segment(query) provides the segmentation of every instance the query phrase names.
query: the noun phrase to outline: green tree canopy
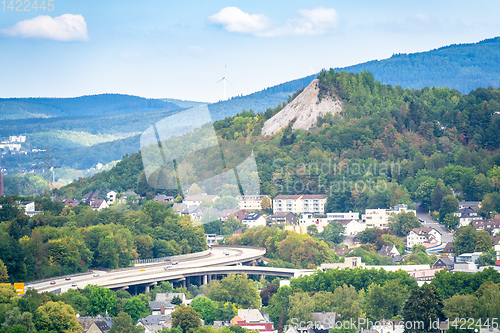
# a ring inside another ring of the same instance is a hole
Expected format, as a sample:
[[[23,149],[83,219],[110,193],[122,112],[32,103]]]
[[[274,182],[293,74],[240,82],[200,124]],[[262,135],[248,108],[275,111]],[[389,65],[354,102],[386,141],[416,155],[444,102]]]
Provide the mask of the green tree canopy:
[[[211,299],[215,301],[224,303],[228,302],[236,304],[237,306],[245,309],[252,308],[258,309],[260,306],[260,297],[256,288],[254,287],[253,282],[246,274],[231,274],[219,281],[215,281],[211,282],[209,288],[207,296]]]
[[[172,319],[172,327],[180,327],[184,333],[192,333],[196,331],[200,326],[201,328],[200,314],[195,311],[191,306],[180,305],[176,307],[176,309],[171,313]]]

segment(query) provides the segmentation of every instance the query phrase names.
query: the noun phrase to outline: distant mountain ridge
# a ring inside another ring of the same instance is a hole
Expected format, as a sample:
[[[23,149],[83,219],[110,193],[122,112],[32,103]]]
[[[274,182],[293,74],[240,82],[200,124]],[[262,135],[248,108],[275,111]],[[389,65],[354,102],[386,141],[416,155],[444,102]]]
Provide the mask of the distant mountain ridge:
[[[154,111],[168,111],[180,109],[180,106],[171,102],[157,99],[150,99],[136,96],[120,94],[99,94],[68,98],[0,98],[0,119],[44,118],[53,117],[112,115],[122,114],[139,113]]]
[[[375,79],[385,84],[399,85],[403,88],[420,89],[426,87],[445,87],[458,90],[464,95],[479,87],[486,88],[490,86],[494,88],[500,87],[500,36],[475,43],[461,44],[455,44],[424,52],[405,54],[396,54],[389,58],[380,61],[375,60],[351,66],[334,69],[357,73],[361,71],[368,71],[372,73]]]
[[[29,143],[32,148],[44,148],[48,138],[51,146],[64,152],[63,162],[75,169],[89,168],[98,163],[106,164],[128,153],[138,152],[138,134],[154,123],[188,107],[199,105],[201,102],[185,101],[168,98],[160,99],[152,99],[120,94],[102,94],[69,98],[0,98],[0,139],[13,135],[27,134]],[[353,66],[333,69],[351,72],[370,71],[375,79],[385,84],[399,85],[403,88],[421,89],[426,86],[447,87],[466,93],[479,87],[500,87],[500,36],[476,43],[452,45],[425,52],[409,54],[397,54],[387,59],[371,61]],[[245,96],[240,96],[208,105],[213,121],[231,117],[244,110],[252,110],[256,113],[263,112],[287,101],[291,95],[310,84],[318,76],[315,74],[273,86]],[[12,161],[4,160],[4,165],[9,167],[13,172],[26,170],[32,163],[33,156],[11,157]],[[92,145],[85,144],[100,136],[116,136]]]

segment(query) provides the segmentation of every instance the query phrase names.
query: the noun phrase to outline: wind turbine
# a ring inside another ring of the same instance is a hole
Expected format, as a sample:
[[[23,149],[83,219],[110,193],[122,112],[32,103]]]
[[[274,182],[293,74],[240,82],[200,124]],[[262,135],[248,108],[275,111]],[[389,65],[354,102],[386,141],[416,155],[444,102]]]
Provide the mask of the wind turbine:
[[[228,83],[233,84],[229,81],[228,80],[226,75],[227,69],[227,63],[225,66],[224,76],[216,83],[223,82],[223,100],[227,100],[227,92],[226,90],[227,86],[226,82],[230,82]]]

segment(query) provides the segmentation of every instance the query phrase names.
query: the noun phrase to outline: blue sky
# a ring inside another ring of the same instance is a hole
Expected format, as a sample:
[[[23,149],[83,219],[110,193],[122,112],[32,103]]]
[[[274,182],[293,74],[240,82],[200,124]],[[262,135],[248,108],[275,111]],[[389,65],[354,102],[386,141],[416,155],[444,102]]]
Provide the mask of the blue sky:
[[[158,98],[165,97],[212,102],[223,98],[223,84],[219,80],[226,74],[229,81],[227,92],[229,96],[251,93],[276,84],[308,75],[325,68],[347,66],[370,60],[390,57],[394,53],[405,53],[425,51],[449,44],[475,42],[500,35],[500,2],[496,1],[353,1],[260,1],[142,1],[52,0],[53,10],[12,11],[0,4],[0,97],[62,97],[104,93],[121,93]]]

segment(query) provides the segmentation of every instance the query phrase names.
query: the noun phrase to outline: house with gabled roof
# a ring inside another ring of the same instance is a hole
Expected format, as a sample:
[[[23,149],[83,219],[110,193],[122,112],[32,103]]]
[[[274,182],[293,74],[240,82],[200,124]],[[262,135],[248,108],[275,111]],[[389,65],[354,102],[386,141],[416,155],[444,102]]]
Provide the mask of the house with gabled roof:
[[[153,200],[157,202],[160,202],[166,204],[170,203],[174,203],[175,199],[173,196],[169,196],[162,194],[157,194],[154,198]]]
[[[187,207],[192,206],[197,206],[201,205],[205,201],[209,202],[213,202],[220,197],[216,195],[200,194],[198,195],[194,195],[188,196],[184,198],[183,202]]]
[[[427,228],[414,228],[408,233],[407,238],[407,248],[411,248],[415,245],[419,244],[428,247],[437,245],[442,243],[442,236],[440,232],[432,227]]]
[[[266,220],[261,214],[255,213],[250,213],[245,216],[242,221],[243,224],[248,226],[250,228],[260,226],[266,226]]]
[[[439,258],[432,266],[432,268],[440,268],[447,269],[451,271],[454,269],[454,261],[450,259],[452,258],[446,257],[442,257],[444,258]]]
[[[459,227],[466,226],[474,222],[478,221],[482,221],[483,219],[475,210],[469,207],[465,207],[458,210],[453,213],[453,215],[459,217]]]
[[[274,333],[278,332],[274,328],[274,323],[267,318],[257,309],[238,309],[238,314],[231,319],[230,323],[233,325],[239,326],[247,329],[251,331],[256,330],[262,333]]]
[[[488,231],[491,235],[495,235],[499,233],[500,231],[500,215],[496,215],[494,218],[486,220],[477,220],[472,222],[474,229],[479,230],[484,230]]]
[[[95,210],[99,211],[103,209],[109,208],[109,206],[106,200],[100,199],[96,199],[91,202],[91,206],[93,210]]]
[[[448,257],[453,257],[454,255],[454,246],[453,242],[450,242],[446,243],[445,247],[440,251],[438,252],[442,255],[444,255]]]

